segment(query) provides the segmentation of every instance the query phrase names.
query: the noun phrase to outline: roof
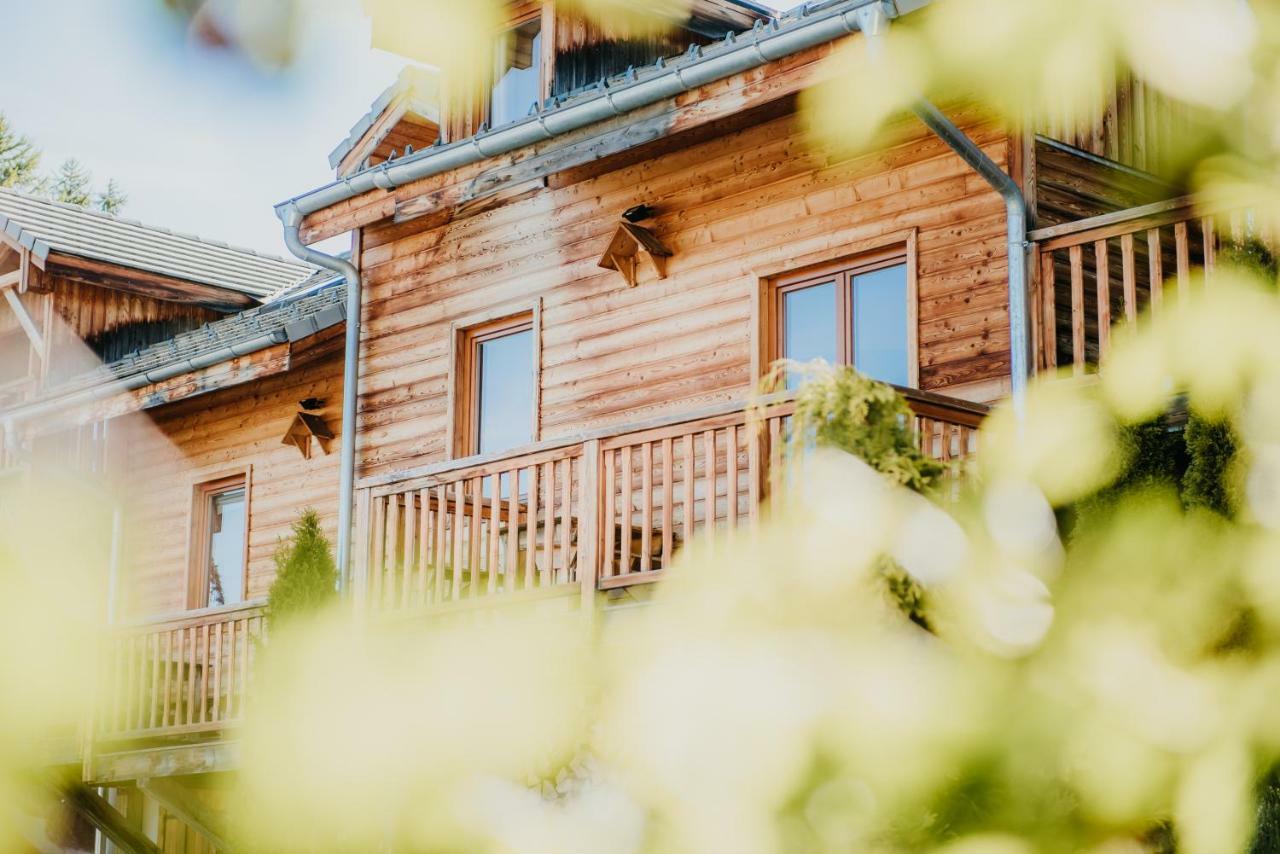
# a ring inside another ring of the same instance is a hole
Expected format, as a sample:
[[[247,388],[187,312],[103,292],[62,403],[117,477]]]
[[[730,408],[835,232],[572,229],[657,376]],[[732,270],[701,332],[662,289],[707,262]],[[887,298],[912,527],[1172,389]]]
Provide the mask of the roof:
[[[295,298],[282,299],[213,321],[198,328],[146,347],[135,353],[59,384],[52,391],[58,396],[83,388],[136,378],[133,387],[213,365],[276,344],[297,341],[345,321],[345,283],[332,275],[324,286]]]
[[[298,261],[274,257],[96,211],[0,188],[0,229],[43,262],[52,253],[83,258],[228,290],[260,299],[310,276],[314,268]]]
[[[346,138],[329,153],[330,167],[337,169],[343,160],[358,144],[392,102],[403,96],[409,97],[424,115],[439,110],[439,101],[438,81],[435,73],[428,70],[406,66],[400,73],[396,82],[383,91],[372,103],[369,110],[355,122]]]
[[[277,216],[308,215],[377,188],[386,189],[539,142],[638,109],[677,91],[683,91],[786,56],[802,48],[804,40],[795,37],[802,31],[812,29],[824,43],[852,33],[847,19],[878,0],[812,0],[777,17],[757,20],[748,32],[728,33],[722,40],[703,47],[695,44],[680,56],[614,74],[572,92],[532,105],[528,115],[489,129],[483,126],[477,134],[372,165],[276,204]],[[927,6],[932,0],[880,0],[890,6],[897,17]],[[568,118],[572,113],[589,118]]]

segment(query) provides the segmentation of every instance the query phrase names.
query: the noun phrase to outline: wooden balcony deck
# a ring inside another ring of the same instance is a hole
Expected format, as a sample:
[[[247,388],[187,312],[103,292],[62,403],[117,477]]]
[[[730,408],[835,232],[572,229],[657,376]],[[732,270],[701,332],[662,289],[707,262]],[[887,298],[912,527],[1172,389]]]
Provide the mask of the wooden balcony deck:
[[[358,487],[355,566],[350,588],[356,598],[377,609],[429,609],[495,603],[497,599],[580,593],[588,603],[596,591],[660,580],[682,546],[709,530],[728,532],[759,521],[762,505],[781,494],[786,439],[795,402],[784,394],[765,401],[756,418],[738,404],[541,443],[500,455],[451,461],[362,482]],[[953,474],[976,447],[976,430],[987,410],[984,406],[915,390],[903,390],[915,413],[914,429],[926,454],[953,465]]]
[[[1274,248],[1276,235],[1261,232],[1250,211],[1215,206],[1204,198],[1182,197],[1033,231],[1028,235],[1036,250],[1032,332],[1039,369],[1051,371],[1069,365],[1074,376],[1095,372],[1109,353],[1112,328],[1136,323],[1139,314],[1148,310],[1153,317],[1159,317],[1169,297],[1179,298],[1190,291],[1196,272],[1211,280],[1224,243],[1252,238]]]

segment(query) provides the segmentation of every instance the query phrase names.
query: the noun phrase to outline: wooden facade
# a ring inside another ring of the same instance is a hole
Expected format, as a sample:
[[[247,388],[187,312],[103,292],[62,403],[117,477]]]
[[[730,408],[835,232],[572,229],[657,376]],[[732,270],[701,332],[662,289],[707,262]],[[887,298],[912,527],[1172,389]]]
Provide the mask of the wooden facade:
[[[158,772],[196,774],[235,766],[223,737],[243,719],[277,544],[305,507],[317,508],[330,538],[336,538],[340,443],[356,442],[355,557],[346,571],[347,594],[362,606],[427,613],[530,597],[558,597],[580,609],[663,578],[686,543],[713,530],[728,535],[756,524],[781,495],[792,398],[769,398],[759,420],[747,413],[760,379],[780,352],[779,290],[831,271],[904,266],[908,398],[919,448],[961,476],[988,408],[1011,388],[1006,213],[1001,197],[943,142],[912,118],[895,123],[871,150],[851,151],[812,134],[803,93],[828,81],[832,44],[823,44],[584,129],[391,189],[374,190],[305,217],[300,233],[308,243],[350,232],[364,284],[356,435],[341,434],[342,344],[339,326],[83,406],[73,442],[109,424],[102,468],[129,474],[123,491],[125,591],[110,644],[109,687],[86,751],[84,778],[105,785],[129,785]],[[1130,81],[1121,81],[1114,99],[1089,121],[1064,118],[1025,135],[951,104],[947,112],[993,161],[1020,181],[1030,202],[1036,368],[1090,372],[1107,352],[1110,326],[1163,299],[1165,277],[1181,290],[1194,266],[1212,267],[1223,227],[1240,228],[1230,217],[1208,217],[1154,169],[1179,118]],[[52,278],[25,298],[61,320],[57,334],[103,356],[210,319],[210,307]],[[478,454],[476,342],[512,329],[532,333],[530,444]],[[204,485],[235,480],[246,492],[244,602],[206,609],[194,583]],[[571,87],[561,72],[615,37],[566,18],[549,3],[511,3],[511,24],[539,17],[545,23],[544,94],[565,94]],[[410,102],[393,99],[337,164],[345,176],[425,137],[397,136]],[[634,214],[661,263],[600,264],[613,239]],[[326,454],[285,441],[306,399],[335,435]],[[448,140],[474,133],[482,120],[473,102],[451,108],[446,98],[437,122]],[[17,323],[0,312],[0,348]],[[165,839],[182,837],[192,824],[176,823]]]

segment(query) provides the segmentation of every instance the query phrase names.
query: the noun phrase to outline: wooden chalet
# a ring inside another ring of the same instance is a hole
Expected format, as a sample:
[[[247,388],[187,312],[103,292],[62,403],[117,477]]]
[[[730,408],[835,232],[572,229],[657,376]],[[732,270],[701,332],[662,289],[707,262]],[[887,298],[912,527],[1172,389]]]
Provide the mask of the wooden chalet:
[[[914,410],[921,449],[947,462],[972,454],[983,415],[1012,388],[1008,206],[988,181],[930,127],[905,116],[873,151],[850,152],[813,140],[802,113],[805,91],[831,84],[828,58],[853,27],[836,27],[869,6],[918,15],[924,1],[828,0],[782,16],[735,0],[699,0],[664,35],[629,38],[573,18],[548,1],[520,0],[495,38],[493,76],[469,99],[436,75],[411,71],[378,99],[329,158],[339,181],[280,205],[281,217],[304,244],[350,232],[359,287],[285,262],[204,259],[165,272],[149,261],[171,237],[133,225],[147,258],[93,255],[114,237],[84,234],[78,244],[41,236],[28,200],[2,192],[0,286],[15,311],[0,315],[0,349],[25,354],[3,411],[11,466],[43,441],[23,414],[59,412],[47,442],[85,431],[124,436],[104,457],[130,473],[124,495],[124,590],[113,612],[117,667],[74,759],[85,783],[114,788],[95,823],[126,849],[128,828],[184,835],[179,851],[221,847],[218,819],[195,780],[236,768],[235,725],[244,717],[275,541],[304,507],[316,506],[339,538],[341,451],[354,453],[351,542],[342,593],[363,608],[435,613],[539,598],[591,615],[645,596],[689,540],[754,524],[777,484],[792,399],[779,393],[756,423],[745,412],[758,380],[777,358],[828,358],[900,386]],[[1014,132],[958,105],[947,110],[958,130],[1015,182],[1025,200],[1031,369],[1093,372],[1109,346],[1109,328],[1160,302],[1166,278],[1182,288],[1244,221],[1198,205],[1162,174],[1168,147],[1187,119],[1185,110],[1124,77],[1093,112]],[[107,366],[54,382],[49,351],[56,334],[77,335]],[[343,332],[358,333],[357,419],[343,424]],[[638,106],[637,86],[671,91]],[[149,417],[122,431],[115,425],[142,409]],[[342,310],[345,295],[359,297],[359,317]],[[507,149],[499,142],[527,132],[530,141]],[[570,129],[570,116],[601,116]]]

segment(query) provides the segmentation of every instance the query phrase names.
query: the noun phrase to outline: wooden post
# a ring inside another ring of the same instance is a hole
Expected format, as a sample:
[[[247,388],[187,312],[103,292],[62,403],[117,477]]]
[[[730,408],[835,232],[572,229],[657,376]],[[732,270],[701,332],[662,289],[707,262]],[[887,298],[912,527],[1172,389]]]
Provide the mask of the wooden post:
[[[356,499],[356,528],[353,545],[353,567],[339,569],[345,573],[350,572],[345,590],[358,612],[363,612],[367,604],[366,600],[368,584],[369,562],[369,544],[371,512],[371,489],[366,488],[357,490]]]
[[[596,587],[600,571],[599,524],[602,508],[600,482],[601,449],[599,439],[594,439],[584,442],[580,485],[581,491],[580,516],[578,523],[578,571],[581,588],[581,609],[590,622],[594,623],[596,607]]]

